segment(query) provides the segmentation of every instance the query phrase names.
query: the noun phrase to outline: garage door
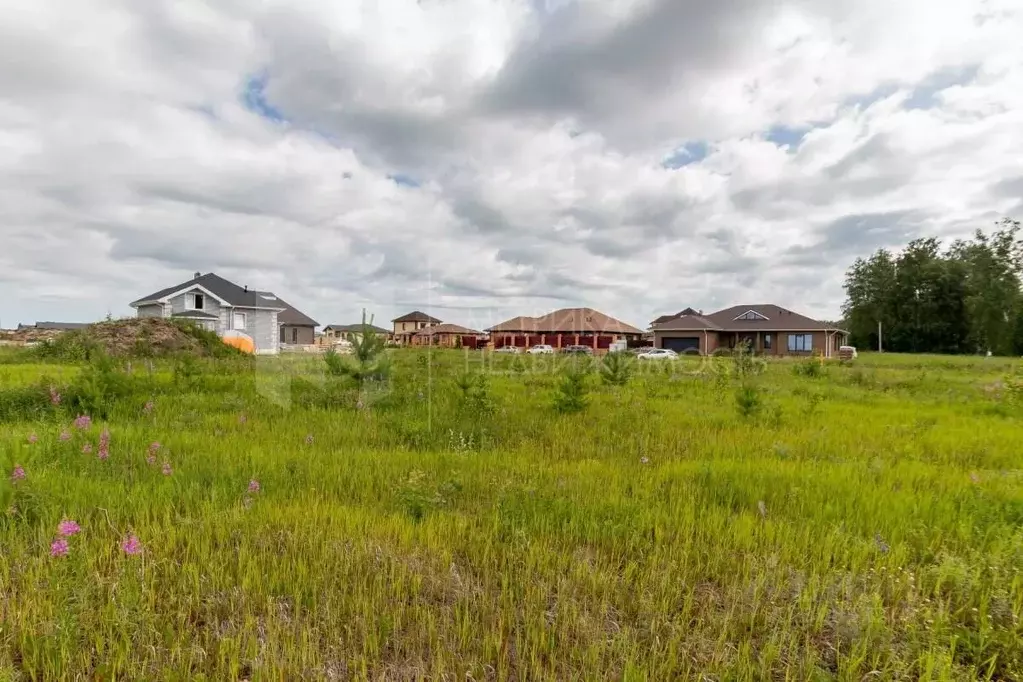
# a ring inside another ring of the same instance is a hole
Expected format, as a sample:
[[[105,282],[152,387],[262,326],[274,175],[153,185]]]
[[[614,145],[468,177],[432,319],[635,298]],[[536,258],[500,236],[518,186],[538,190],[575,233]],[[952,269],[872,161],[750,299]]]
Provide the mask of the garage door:
[[[684,337],[670,338],[662,338],[663,348],[674,350],[678,353],[682,353],[688,351],[699,351],[700,345],[700,341],[699,337]]]

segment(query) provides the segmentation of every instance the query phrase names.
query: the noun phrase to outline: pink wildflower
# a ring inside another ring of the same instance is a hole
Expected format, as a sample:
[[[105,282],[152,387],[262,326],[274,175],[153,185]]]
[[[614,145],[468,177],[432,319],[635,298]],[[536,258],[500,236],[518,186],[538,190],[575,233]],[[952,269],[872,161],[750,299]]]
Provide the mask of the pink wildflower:
[[[63,442],[70,440],[71,436],[70,432],[66,429],[63,429],[58,439]]]
[[[160,449],[162,445],[158,442],[155,441],[150,444],[148,449],[149,453],[155,455]]]
[[[313,434],[308,434],[306,437],[305,441],[307,445],[312,445],[314,442],[314,438]]]
[[[58,532],[61,537],[70,537],[80,532],[80,526],[72,520],[63,519],[58,526]]]
[[[80,430],[88,429],[91,425],[92,419],[87,415],[78,415],[74,421],[74,426]]]
[[[69,547],[67,540],[63,538],[57,538],[52,542],[50,552],[51,557],[62,557],[68,555]]]
[[[255,479],[251,479],[248,488],[248,493],[256,493],[260,492],[261,486],[260,488],[260,483]]]
[[[152,400],[146,402],[143,408],[143,413],[147,415],[151,413],[155,406]]]
[[[49,390],[50,400],[51,404],[55,406],[61,404],[61,397],[60,393],[56,389],[56,388],[51,386]]]
[[[164,461],[162,467],[162,472],[164,476],[170,476],[172,473],[172,469],[171,465],[168,461]]]
[[[109,458],[109,447],[107,443],[103,443],[101,442],[98,449],[97,458],[104,461]]]
[[[110,438],[110,433],[108,429],[104,429],[100,435],[99,441],[101,445],[109,444]]]
[[[35,444],[38,440],[38,436],[34,433],[33,433],[28,436],[28,443],[31,444]]]
[[[20,465],[16,464],[11,475],[11,479],[12,483],[16,483],[26,478],[26,474],[24,468]]]
[[[132,555],[136,555],[142,553],[143,549],[141,544],[136,536],[132,534],[123,542],[121,547],[125,554]]]
[[[82,447],[82,453],[85,454],[91,454],[93,449],[93,447],[91,443],[85,443]]]

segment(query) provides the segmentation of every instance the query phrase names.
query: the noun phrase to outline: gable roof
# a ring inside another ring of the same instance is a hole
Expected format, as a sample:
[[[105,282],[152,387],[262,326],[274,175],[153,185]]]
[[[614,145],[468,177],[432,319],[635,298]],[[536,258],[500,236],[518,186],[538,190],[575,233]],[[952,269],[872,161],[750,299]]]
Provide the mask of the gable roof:
[[[483,334],[481,332],[450,323],[444,323],[425,328],[415,333],[415,336],[419,336],[423,337],[441,334],[474,335],[479,336]]]
[[[359,323],[346,325],[338,324],[332,324],[325,327],[323,331],[336,331],[361,333],[363,330],[363,324]],[[392,331],[373,325],[367,325],[373,333],[380,334],[390,334]]]
[[[688,307],[683,310],[675,314],[663,315],[652,321],[651,325],[661,324],[674,319],[689,315],[699,315],[700,312],[690,307]]]
[[[291,306],[271,292],[254,290],[239,286],[213,273],[205,273],[197,276],[186,282],[160,290],[130,303],[133,308],[149,303],[158,303],[171,296],[195,287],[200,287],[227,305],[234,307],[261,308],[279,311],[279,323],[303,326],[318,326],[318,323]]]
[[[722,327],[703,316],[695,315],[684,315],[677,317],[672,317],[661,323],[653,325],[655,331],[700,331],[704,330],[723,331]]]
[[[424,322],[433,324],[437,324],[441,323],[441,320],[432,317],[420,311],[415,311],[399,317],[392,320],[393,323],[408,322]]]
[[[744,304],[730,307],[707,315],[688,315],[653,324],[654,331],[693,331],[702,330],[735,332],[750,331],[810,331],[831,330],[836,328],[829,323],[816,320],[773,304]],[[754,320],[735,319],[753,311],[759,318]]]
[[[631,334],[642,335],[642,330],[591,308],[568,308],[557,310],[537,318],[520,316],[490,327],[487,331],[496,332],[515,332],[536,333]]]

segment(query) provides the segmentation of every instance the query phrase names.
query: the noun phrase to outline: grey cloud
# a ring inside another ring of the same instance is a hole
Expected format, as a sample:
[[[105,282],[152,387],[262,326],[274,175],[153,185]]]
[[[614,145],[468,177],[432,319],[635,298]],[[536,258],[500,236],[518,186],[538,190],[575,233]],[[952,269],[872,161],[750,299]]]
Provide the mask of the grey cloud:
[[[792,246],[782,254],[782,261],[789,265],[803,267],[819,266],[822,261],[831,262],[843,259],[851,263],[854,258],[865,255],[878,248],[903,245],[921,233],[922,216],[910,211],[894,211],[896,212],[847,215],[833,221],[822,229],[823,236],[812,244]]]

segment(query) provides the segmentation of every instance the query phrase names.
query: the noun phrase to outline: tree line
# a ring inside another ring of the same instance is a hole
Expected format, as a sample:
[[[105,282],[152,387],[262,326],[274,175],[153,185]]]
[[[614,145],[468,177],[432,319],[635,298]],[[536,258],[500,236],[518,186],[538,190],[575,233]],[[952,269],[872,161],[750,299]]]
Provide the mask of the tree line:
[[[858,258],[846,272],[845,287],[847,299],[843,307],[845,329],[850,332],[852,344],[864,348],[878,349],[879,322],[884,350],[898,352],[1023,354],[1023,294],[1020,287],[1023,274],[1023,240],[1019,238],[1020,221],[1003,219],[990,234],[978,229],[971,240],[956,240],[945,249],[937,238],[914,239],[898,253],[882,248],[868,258]]]

